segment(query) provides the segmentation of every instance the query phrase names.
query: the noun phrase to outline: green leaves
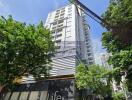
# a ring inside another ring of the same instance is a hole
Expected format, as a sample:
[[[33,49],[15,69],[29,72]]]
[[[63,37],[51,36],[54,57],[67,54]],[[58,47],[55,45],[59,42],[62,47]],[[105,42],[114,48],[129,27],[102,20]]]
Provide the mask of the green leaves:
[[[131,31],[132,27],[132,1],[130,0],[110,0],[110,4],[106,11],[102,16],[103,18],[107,23],[107,25],[104,25],[108,30],[112,32],[112,34],[122,41],[124,42],[131,43],[132,43],[132,39],[131,41],[132,35],[132,29]]]
[[[118,93],[114,93],[113,96],[114,100],[125,100],[125,96],[123,92],[116,92]]]
[[[96,94],[104,96],[110,93],[111,90],[110,86],[110,82],[106,81],[109,79],[111,78],[109,77],[113,74],[110,74],[110,71],[101,66],[97,65],[93,65],[87,66],[83,64],[79,64],[81,65],[77,66],[75,77],[76,79],[76,83],[78,88],[81,89],[87,88],[91,90]],[[112,79],[111,80],[112,82]]]
[[[111,28],[106,26],[106,27],[108,30],[108,32],[104,32],[102,36],[102,43],[104,47],[105,48],[106,48],[108,52],[112,54],[112,55],[109,59],[109,64],[113,65],[114,69],[117,68],[121,70],[118,70],[116,74],[114,74],[115,79],[120,83],[121,79],[121,77],[124,75],[121,73],[125,72],[126,76],[126,83],[128,84],[132,84],[132,82],[128,80],[131,80],[131,78],[130,78],[132,75],[130,67],[132,64],[132,30],[131,32],[132,26],[132,1],[130,0],[111,0],[108,8],[104,14],[103,16],[104,20],[105,20],[112,26]],[[120,40],[124,39],[123,40],[123,41]],[[128,42],[129,41],[131,42]],[[132,92],[132,89],[131,90]]]
[[[52,41],[50,31],[44,28],[42,22],[36,26],[34,25],[27,25],[24,23],[23,23],[13,20],[13,18],[11,16],[7,19],[6,19],[2,17],[0,19],[0,75],[1,77],[0,84],[4,83],[5,84],[12,83],[15,78],[22,76],[26,74],[27,75],[32,74],[36,78],[40,78],[41,76],[41,74],[46,77],[49,73],[50,67],[48,64],[50,64],[52,55],[53,55],[54,49],[54,44]],[[3,76],[5,80],[3,82]]]
[[[129,19],[132,17],[132,10],[131,3],[132,1],[130,0],[117,0],[119,1],[115,0],[110,0],[110,4],[107,10],[103,15],[103,17],[106,21],[107,20],[108,23],[112,25],[110,26],[116,26],[124,23],[124,24],[130,21],[131,20],[132,20],[132,19]]]

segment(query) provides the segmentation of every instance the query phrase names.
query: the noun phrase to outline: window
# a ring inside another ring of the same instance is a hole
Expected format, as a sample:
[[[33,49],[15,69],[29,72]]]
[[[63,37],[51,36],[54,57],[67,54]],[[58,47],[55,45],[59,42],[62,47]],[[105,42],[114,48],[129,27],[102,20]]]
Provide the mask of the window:
[[[67,26],[71,26],[71,22],[67,22]]]
[[[67,27],[66,30],[66,32],[70,32],[71,31],[71,27]]]
[[[72,12],[72,8],[68,8],[68,13],[71,13]]]
[[[56,49],[60,49],[60,46],[56,46]]]
[[[88,56],[91,56],[91,53],[88,53]]]
[[[44,26],[47,28],[48,28],[48,25]]]
[[[73,36],[68,36],[65,38],[69,38]],[[69,44],[71,44],[70,42]]]
[[[61,13],[64,13],[65,12],[65,8],[64,7],[61,11]]]
[[[53,36],[50,38],[54,38],[54,36]]]
[[[55,18],[58,18],[60,16],[55,16]]]
[[[57,21],[58,19],[59,18],[55,18],[54,21]]]
[[[65,10],[65,7],[64,7],[60,10]]]
[[[58,33],[62,32],[62,28],[61,28],[57,30]]]
[[[73,15],[71,14],[71,13],[67,15],[69,16]]]
[[[60,16],[60,19],[64,19],[64,16]]]
[[[59,14],[59,12],[57,12],[56,15],[57,17]]]
[[[87,44],[87,48],[90,48],[92,46],[88,45]]]
[[[55,36],[57,37],[57,38],[62,36],[62,34],[59,34]]]
[[[59,15],[63,17],[64,15],[64,13],[61,13],[63,14]]]
[[[64,20],[59,20],[58,23],[59,24],[64,22]]]
[[[52,31],[52,34],[55,34],[55,31]]]
[[[68,17],[67,22],[72,21],[72,18],[70,17]]]
[[[56,13],[60,12],[59,8],[56,12]]]
[[[68,30],[65,32],[70,34],[71,32],[71,30]]]
[[[89,62],[89,64],[93,64],[93,62]]]
[[[91,58],[88,59],[91,61],[93,61],[93,59]]]
[[[69,19],[68,18],[67,23],[73,22]]]
[[[63,25],[64,24],[59,24],[58,27],[62,27]]]
[[[68,10],[72,10],[72,6],[70,6],[69,5]]]
[[[55,29],[57,27],[52,27],[52,29]]]
[[[59,20],[57,18],[53,20],[55,21],[55,22]]]
[[[87,42],[86,45],[89,46],[89,42]]]
[[[71,37],[71,32],[66,32],[66,38]]]
[[[68,10],[68,13],[72,13],[72,10]]]
[[[61,11],[62,14],[66,13],[64,12],[66,11]]]
[[[56,25],[57,23],[58,22],[54,22],[53,25]]]
[[[61,42],[61,40],[57,40],[54,42],[59,43]]]
[[[87,52],[90,52],[90,50],[87,50]]]
[[[86,42],[89,42],[88,38],[87,40],[86,38]]]

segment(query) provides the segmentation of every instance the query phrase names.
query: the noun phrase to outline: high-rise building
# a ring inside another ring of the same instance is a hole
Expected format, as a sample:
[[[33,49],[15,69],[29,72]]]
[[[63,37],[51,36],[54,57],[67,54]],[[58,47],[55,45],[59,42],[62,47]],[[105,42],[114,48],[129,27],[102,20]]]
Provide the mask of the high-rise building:
[[[56,50],[55,55],[52,59],[52,69],[50,73],[50,74],[54,76],[59,75],[75,74],[75,67],[82,61],[87,64],[93,64],[94,62],[93,54],[91,44],[89,30],[90,28],[88,24],[87,25],[87,20],[85,14],[73,4],[71,4],[66,6],[49,13],[47,19],[45,23],[45,27],[49,29],[51,31],[53,40],[55,42]]]
[[[102,53],[101,58],[101,60],[102,66],[110,70],[112,69],[112,65],[108,64],[108,60],[111,55],[110,53]]]

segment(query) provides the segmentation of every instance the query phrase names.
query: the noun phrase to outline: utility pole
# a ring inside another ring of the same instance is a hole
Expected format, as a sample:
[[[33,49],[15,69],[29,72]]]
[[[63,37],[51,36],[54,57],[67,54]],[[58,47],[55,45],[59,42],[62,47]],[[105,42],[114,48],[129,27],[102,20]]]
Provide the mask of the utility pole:
[[[132,26],[131,22],[125,25],[117,26],[112,26],[108,23],[107,22],[107,21],[103,19],[91,10],[78,0],[68,0],[75,5],[78,9],[80,9],[86,14],[100,24],[110,29],[108,30],[110,31],[114,34],[112,35],[119,37],[119,40],[123,41],[121,42],[130,43],[128,44],[132,43],[132,36],[131,31],[132,33],[130,26],[131,24]],[[129,28],[128,26],[129,24]]]
[[[101,24],[103,24],[101,23],[108,24],[104,21],[106,20],[104,20],[99,16],[91,10],[78,0],[68,0],[72,3],[76,5],[75,6],[82,10],[83,12],[93,19],[97,22]]]

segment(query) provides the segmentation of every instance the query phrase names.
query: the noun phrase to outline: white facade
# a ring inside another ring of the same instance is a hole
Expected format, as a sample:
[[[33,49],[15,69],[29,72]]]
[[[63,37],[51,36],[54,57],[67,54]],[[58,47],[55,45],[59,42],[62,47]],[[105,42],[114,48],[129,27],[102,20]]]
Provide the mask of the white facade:
[[[111,55],[110,53],[102,53],[101,58],[102,66],[106,67],[106,68],[111,70],[112,69],[112,65],[108,64],[108,60]]]
[[[76,6],[72,4],[67,6],[66,6],[49,13],[47,19],[45,23],[45,27],[49,29],[52,33],[52,37],[54,42],[55,42],[56,50],[55,57],[52,58],[52,65],[51,75],[61,75],[74,74],[75,72],[75,66],[76,66],[82,61],[83,61],[88,64],[90,64],[94,63],[93,55],[92,50],[89,33],[89,27],[86,20],[84,13],[80,10],[75,7]]]

